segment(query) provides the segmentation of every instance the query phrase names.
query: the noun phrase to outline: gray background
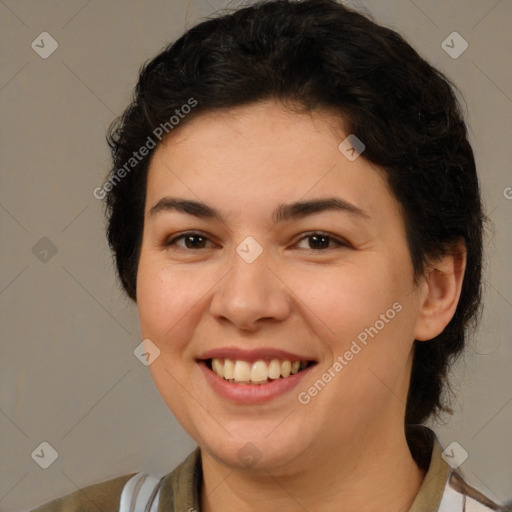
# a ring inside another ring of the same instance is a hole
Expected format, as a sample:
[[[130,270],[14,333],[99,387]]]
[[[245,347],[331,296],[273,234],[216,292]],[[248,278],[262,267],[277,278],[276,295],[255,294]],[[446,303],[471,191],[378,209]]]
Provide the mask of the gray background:
[[[110,160],[104,137],[107,126],[127,104],[141,64],[200,19],[227,5],[227,0],[155,0],[148,2],[133,0],[0,0],[1,38],[0,105],[1,110],[2,172],[0,206],[2,270],[0,276],[1,335],[0,430],[0,511],[27,509],[95,482],[138,470],[166,474],[195,447],[170,413],[154,387],[148,371],[132,353],[140,341],[135,307],[124,297],[114,279],[111,258],[105,241],[101,202],[93,197],[92,190],[101,184]],[[512,450],[510,440],[512,408],[512,323],[512,232],[510,222],[512,208],[511,137],[512,118],[511,39],[512,2],[505,0],[431,1],[423,0],[371,0],[350,3],[374,16],[375,20],[402,33],[423,56],[447,74],[459,87],[463,94],[487,210],[496,228],[487,238],[488,255],[485,297],[487,306],[482,324],[454,376],[455,415],[435,428],[445,446],[456,440],[470,455],[461,467],[469,482],[500,503],[512,498]],[[441,43],[456,30],[470,45],[460,57],[453,59],[443,50]],[[30,455],[45,440],[58,452],[58,457],[48,469],[42,469]],[[30,45],[45,30],[60,46],[47,60],[40,57]]]

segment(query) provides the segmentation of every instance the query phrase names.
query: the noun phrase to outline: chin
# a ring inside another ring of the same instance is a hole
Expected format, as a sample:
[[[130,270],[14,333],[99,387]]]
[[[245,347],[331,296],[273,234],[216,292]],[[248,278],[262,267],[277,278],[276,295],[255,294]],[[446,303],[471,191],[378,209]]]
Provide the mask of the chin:
[[[257,429],[255,425],[247,428],[239,429],[242,433],[231,437],[226,433],[221,438],[209,436],[205,431],[204,437],[195,440],[204,450],[219,462],[227,466],[239,469],[245,468],[257,472],[261,471],[266,472],[284,468],[296,463],[297,459],[304,455],[308,447],[312,443],[312,439],[305,438],[304,432],[299,429],[282,429],[278,432],[276,426],[279,422],[275,422],[274,426],[275,430],[265,428],[265,430]],[[308,437],[312,435],[310,430]]]

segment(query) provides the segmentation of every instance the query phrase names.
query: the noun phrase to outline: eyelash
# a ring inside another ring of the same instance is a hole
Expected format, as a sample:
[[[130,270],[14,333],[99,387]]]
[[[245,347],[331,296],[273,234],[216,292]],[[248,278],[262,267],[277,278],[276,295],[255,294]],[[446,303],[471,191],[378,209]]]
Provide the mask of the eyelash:
[[[338,239],[331,235],[327,233],[319,231],[307,232],[300,240],[298,240],[297,244],[306,239],[311,238],[315,236],[319,236],[325,238],[334,243],[338,246],[338,248],[342,247],[347,248],[351,247],[349,243]],[[176,241],[187,237],[194,236],[201,237],[206,240],[211,241],[208,237],[199,232],[192,232],[186,232],[182,234],[171,239],[165,241],[163,245],[167,248],[175,245]],[[326,247],[328,248],[309,249],[305,249],[317,252],[325,252],[326,250],[336,248],[334,247]],[[179,247],[186,250],[193,251],[196,249],[192,249],[185,247]],[[200,248],[196,250],[206,249],[204,248]]]

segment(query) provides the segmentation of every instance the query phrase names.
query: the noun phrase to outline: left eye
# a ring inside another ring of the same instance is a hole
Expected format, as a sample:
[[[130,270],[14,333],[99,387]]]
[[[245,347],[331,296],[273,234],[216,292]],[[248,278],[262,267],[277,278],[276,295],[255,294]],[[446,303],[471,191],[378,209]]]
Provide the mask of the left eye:
[[[337,239],[330,235],[322,233],[318,233],[310,233],[301,238],[299,242],[309,239],[309,249],[318,250],[328,249],[331,241],[337,246],[340,247],[340,246],[347,247],[348,244]]]
[[[189,232],[190,233],[185,233],[170,240],[165,242],[166,247],[174,245],[178,245],[175,243],[179,240],[183,239],[185,243],[185,248],[189,249],[193,248],[198,249],[202,249],[204,244],[203,243],[204,241],[209,240],[207,237],[199,233]]]

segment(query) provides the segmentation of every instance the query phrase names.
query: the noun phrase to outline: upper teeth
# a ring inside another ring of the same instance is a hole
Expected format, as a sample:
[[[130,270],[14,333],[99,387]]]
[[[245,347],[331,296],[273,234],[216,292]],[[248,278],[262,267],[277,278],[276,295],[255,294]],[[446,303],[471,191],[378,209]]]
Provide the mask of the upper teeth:
[[[263,383],[270,379],[278,379],[281,377],[285,378],[296,373],[307,366],[307,361],[300,361],[280,360],[275,359],[268,361],[262,360],[258,360],[252,363],[241,360],[221,359],[215,358],[212,361],[212,370],[219,376],[225,379],[241,383]]]

